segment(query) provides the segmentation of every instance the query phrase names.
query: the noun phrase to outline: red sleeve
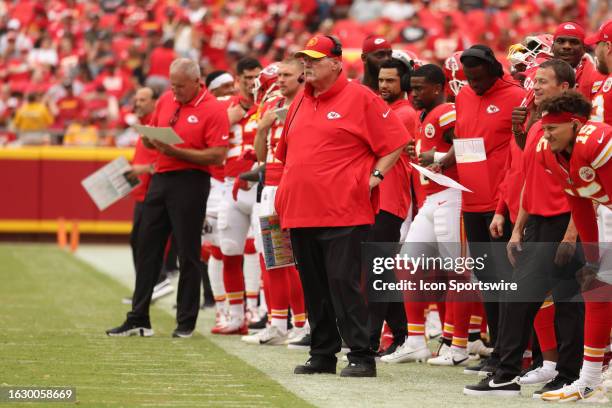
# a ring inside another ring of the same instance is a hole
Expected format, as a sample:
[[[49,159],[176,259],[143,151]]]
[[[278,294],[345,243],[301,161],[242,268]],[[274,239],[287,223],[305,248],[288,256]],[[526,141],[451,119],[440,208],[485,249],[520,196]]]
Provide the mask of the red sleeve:
[[[598,241],[598,230],[596,214],[591,200],[570,195],[566,195],[571,209],[572,217],[577,229],[581,242],[582,242],[586,260],[595,263],[599,261]]]
[[[205,139],[207,147],[216,147],[220,146],[225,147],[229,146],[229,120],[225,109],[221,105],[217,105],[214,113],[211,113],[206,129]]]
[[[510,172],[510,168],[512,160],[511,149],[508,149],[508,154],[507,159],[504,166],[504,176],[501,182],[498,187],[498,202],[495,214],[506,215],[508,211],[507,201],[508,187],[508,179]]]
[[[398,116],[392,110],[380,97],[373,95],[366,103],[364,111],[365,130],[364,134],[370,147],[377,157],[382,157],[387,155],[407,144],[409,139],[407,133],[401,130],[405,128]]]

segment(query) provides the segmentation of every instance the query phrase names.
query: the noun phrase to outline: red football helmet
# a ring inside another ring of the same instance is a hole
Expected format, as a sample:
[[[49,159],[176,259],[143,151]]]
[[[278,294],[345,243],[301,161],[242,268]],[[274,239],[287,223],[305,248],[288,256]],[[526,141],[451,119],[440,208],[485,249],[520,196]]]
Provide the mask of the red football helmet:
[[[456,97],[463,86],[467,85],[467,81],[460,61],[461,51],[459,51],[454,53],[444,61],[444,70],[450,89]]]
[[[256,104],[260,104],[264,102],[272,96],[277,94],[279,90],[277,84],[280,63],[276,62],[267,66],[263,69],[255,80],[255,85],[253,89],[254,99]]]

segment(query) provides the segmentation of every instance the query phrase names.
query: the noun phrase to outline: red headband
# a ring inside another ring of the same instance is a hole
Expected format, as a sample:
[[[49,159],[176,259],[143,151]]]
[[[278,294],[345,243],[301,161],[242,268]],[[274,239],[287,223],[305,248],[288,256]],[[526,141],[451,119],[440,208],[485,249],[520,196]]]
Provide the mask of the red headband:
[[[542,125],[566,123],[570,122],[575,119],[581,122],[586,122],[587,118],[570,112],[548,113],[544,112],[542,116]]]

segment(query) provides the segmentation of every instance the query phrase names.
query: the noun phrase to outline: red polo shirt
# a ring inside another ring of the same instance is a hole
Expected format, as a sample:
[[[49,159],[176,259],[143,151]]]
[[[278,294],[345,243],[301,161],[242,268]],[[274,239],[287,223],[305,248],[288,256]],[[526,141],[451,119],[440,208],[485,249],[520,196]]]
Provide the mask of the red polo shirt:
[[[455,130],[455,138],[483,138],[486,155],[486,162],[458,163],[459,182],[474,192],[462,192],[462,210],[466,212],[484,212],[495,211],[498,203],[499,195],[499,187],[504,177],[510,139],[512,135],[511,130],[511,117],[513,108],[520,105],[525,95],[525,91],[507,75],[502,79],[498,79],[490,89],[481,96],[477,95],[470,86],[464,86],[457,96],[455,103],[457,115]]]
[[[523,169],[525,177],[525,183],[522,206],[528,214],[550,217],[568,213],[570,210],[565,194],[558,181],[537,159],[537,152],[542,149],[542,144],[540,141],[544,134],[540,120],[532,125],[527,136],[526,144],[523,154]]]
[[[345,75],[341,75],[329,90],[315,98],[311,85],[307,84],[304,91],[297,95],[291,106],[275,156],[285,164],[275,203],[283,228],[312,227],[328,227],[373,224],[378,208],[378,188],[370,193],[369,179],[377,159],[394,151],[407,143],[408,135],[400,120],[388,105],[369,89],[355,82],[349,82]]]
[[[228,147],[229,123],[225,107],[203,86],[201,90],[189,103],[181,104],[176,101],[171,91],[166,92],[158,101],[150,125],[160,127],[169,127],[171,121],[177,112],[177,120],[172,127],[184,142],[175,147],[201,150],[219,146]],[[156,173],[190,169],[195,169],[211,173],[208,165],[201,165],[185,161],[159,153],[156,165]]]

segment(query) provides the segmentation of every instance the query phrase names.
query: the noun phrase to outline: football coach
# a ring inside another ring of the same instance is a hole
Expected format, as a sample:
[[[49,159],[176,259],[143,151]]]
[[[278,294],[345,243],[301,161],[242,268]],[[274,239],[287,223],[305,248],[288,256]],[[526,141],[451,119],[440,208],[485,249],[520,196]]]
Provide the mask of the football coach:
[[[388,105],[368,88],[356,82],[349,82],[342,70],[342,45],[333,37],[320,35],[309,39],[305,49],[295,54],[304,62],[305,88],[292,102],[276,153],[277,158],[285,164],[275,203],[283,229],[289,229],[295,258],[303,286],[311,331],[311,347],[309,361],[295,368],[295,374],[336,373],[336,353],[340,352],[342,339],[349,345],[348,366],[342,370],[341,377],[376,377],[374,354],[369,344],[368,312],[361,286],[361,243],[367,240],[367,234],[378,210],[378,185],[399,157],[409,138],[402,123]]]
[[[123,325],[106,331],[109,336],[152,335],[149,312],[152,293],[162,266],[165,245],[171,230],[176,240],[180,269],[177,299],[177,325],[172,337],[190,337],[195,327],[199,309],[201,270],[200,256],[202,228],[210,186],[210,165],[221,164],[225,157],[228,144],[229,122],[224,108],[202,83],[198,63],[184,57],[172,61],[169,72],[171,89],[159,98],[150,125],[158,127],[171,127],[183,140],[183,144],[171,145],[143,138],[143,144],[158,151],[154,174],[144,201],[136,255],[136,281],[131,309]]]

